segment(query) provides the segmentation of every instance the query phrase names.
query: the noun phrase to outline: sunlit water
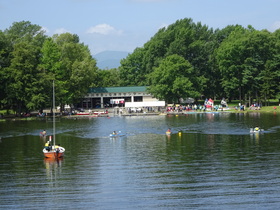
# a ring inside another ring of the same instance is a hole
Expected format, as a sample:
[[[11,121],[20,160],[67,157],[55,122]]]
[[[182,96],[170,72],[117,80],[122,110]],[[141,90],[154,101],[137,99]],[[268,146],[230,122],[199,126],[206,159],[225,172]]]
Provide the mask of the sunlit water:
[[[62,119],[57,124],[57,129],[56,141],[66,148],[65,157],[60,161],[51,161],[44,159],[42,152],[45,140],[39,137],[39,132],[46,128],[48,134],[52,134],[52,123],[43,120],[27,121],[16,121],[0,122],[1,149],[0,156],[0,209],[158,209],[280,209],[280,116],[275,114],[245,113],[203,113],[198,114],[163,116],[151,116],[69,119]],[[259,125],[265,131],[259,134],[249,134],[250,128]],[[109,134],[114,130],[123,132],[124,136],[116,138],[109,138]],[[164,133],[169,127],[174,133],[168,137]]]

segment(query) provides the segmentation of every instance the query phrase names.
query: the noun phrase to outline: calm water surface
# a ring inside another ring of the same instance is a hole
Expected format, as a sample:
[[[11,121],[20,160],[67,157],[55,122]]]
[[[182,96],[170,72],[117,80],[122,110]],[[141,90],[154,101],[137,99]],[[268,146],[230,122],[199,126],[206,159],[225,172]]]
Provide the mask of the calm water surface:
[[[57,130],[56,141],[66,148],[65,157],[60,161],[52,161],[44,159],[42,152],[45,140],[39,137],[39,132],[46,128],[48,134],[52,135],[52,123],[43,120],[25,121],[14,121],[0,122],[1,149],[0,154],[0,209],[156,209],[280,209],[280,116],[275,114],[245,113],[203,113],[178,116],[150,116],[72,119],[62,119],[57,124]],[[122,131],[126,136],[112,139],[108,137],[113,130]],[[250,135],[249,129],[257,125],[264,129],[263,133]],[[170,127],[174,133],[169,137],[165,136],[165,131]]]

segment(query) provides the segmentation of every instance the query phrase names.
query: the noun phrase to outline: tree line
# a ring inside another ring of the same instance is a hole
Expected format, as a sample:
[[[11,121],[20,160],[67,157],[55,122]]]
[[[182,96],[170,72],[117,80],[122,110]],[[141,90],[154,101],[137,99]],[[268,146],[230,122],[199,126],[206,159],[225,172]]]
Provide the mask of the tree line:
[[[204,97],[218,99],[225,98],[229,100],[238,99],[243,102],[247,101],[251,102],[256,101],[265,103],[272,99],[280,99],[280,29],[273,32],[265,30],[258,31],[251,26],[245,28],[239,25],[230,25],[222,29],[215,30],[199,23],[195,23],[187,17],[159,30],[152,38],[141,47],[137,48],[122,61],[120,67],[116,69],[102,70],[97,68],[96,61],[92,56],[86,44],[80,42],[78,35],[69,33],[59,34],[48,37],[41,26],[32,24],[28,21],[15,22],[7,29],[0,32],[0,109],[11,109],[19,113],[42,109],[51,106],[52,90],[52,81],[55,80],[56,88],[56,100],[60,105],[77,103],[85,96],[90,87],[131,86],[149,86],[148,91],[157,98],[176,103],[181,98],[191,97],[197,99]]]
[[[214,30],[200,23],[194,23],[192,19],[186,18],[175,22],[167,27],[161,29],[146,43],[141,48],[137,48],[126,58],[121,61],[120,72],[120,77],[124,86],[135,85],[148,85],[151,93],[157,98],[164,99],[169,102],[178,102],[180,98],[192,97],[197,99],[202,97],[218,99],[226,98],[230,101],[233,99],[237,99],[244,103],[246,102],[250,104],[254,101],[266,103],[271,99],[280,99],[279,89],[280,87],[280,29],[273,32],[265,30],[258,31],[251,26],[245,28],[239,25],[230,25],[222,29],[218,29]]]
[[[74,34],[66,33],[59,35],[55,35],[51,37],[46,36],[44,30],[38,25],[32,24],[28,21],[16,22],[9,28],[0,32],[0,107],[13,110],[18,113],[25,112],[32,110],[39,110],[47,107],[51,107],[52,101],[52,81],[55,80],[57,102],[62,105],[67,104],[72,104],[80,100],[87,92],[89,87],[93,85],[98,73],[96,62],[92,57],[88,47],[79,41],[79,37]]]

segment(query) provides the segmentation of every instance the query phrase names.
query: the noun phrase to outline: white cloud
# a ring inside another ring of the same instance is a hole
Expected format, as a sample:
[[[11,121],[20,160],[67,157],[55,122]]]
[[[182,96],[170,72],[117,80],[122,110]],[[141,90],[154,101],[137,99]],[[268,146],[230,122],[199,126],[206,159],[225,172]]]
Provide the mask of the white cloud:
[[[69,33],[71,32],[63,28],[58,28],[60,29],[56,29],[54,32],[54,34],[61,34],[69,32]]]
[[[280,28],[280,21],[275,21],[277,22],[274,22],[270,28],[270,31],[274,31]]]
[[[105,35],[114,34],[121,35],[122,33],[122,31],[121,30],[117,30],[113,27],[107,24],[100,24],[89,28],[87,31],[87,33],[93,34],[95,33]]]

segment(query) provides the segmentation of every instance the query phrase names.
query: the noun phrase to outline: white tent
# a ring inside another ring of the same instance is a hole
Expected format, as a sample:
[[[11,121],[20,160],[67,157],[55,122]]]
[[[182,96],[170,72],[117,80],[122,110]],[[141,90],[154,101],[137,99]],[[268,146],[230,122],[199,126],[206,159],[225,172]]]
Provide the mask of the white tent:
[[[133,107],[164,107],[165,105],[165,101],[147,101],[145,102],[127,102],[125,103],[125,107],[129,108],[130,106],[130,108]]]

